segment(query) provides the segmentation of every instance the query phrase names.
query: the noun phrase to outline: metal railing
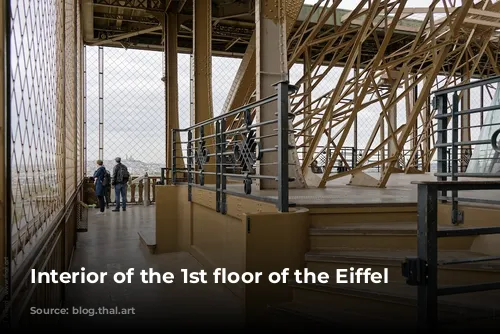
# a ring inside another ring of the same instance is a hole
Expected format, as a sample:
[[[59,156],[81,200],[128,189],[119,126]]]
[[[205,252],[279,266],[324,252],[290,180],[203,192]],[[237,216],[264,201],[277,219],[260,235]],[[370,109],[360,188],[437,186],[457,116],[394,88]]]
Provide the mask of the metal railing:
[[[365,155],[366,149],[357,149],[354,147],[343,147],[340,151],[340,153],[334,166],[331,171],[331,174],[341,173],[353,169],[357,166],[364,155]],[[311,165],[313,173],[320,174],[324,173],[324,168],[328,165],[329,161],[333,155],[335,149],[327,149],[318,155]],[[371,164],[381,160],[383,156],[390,156],[390,151],[387,147],[386,149],[377,150],[370,158],[366,160],[366,164]],[[414,151],[403,149],[397,165],[398,168],[404,169],[407,163],[408,158]],[[381,165],[377,165],[365,170],[367,172],[375,172],[377,173],[381,171]],[[417,152],[413,167],[418,168],[422,168],[422,165],[418,158],[418,154]],[[376,150],[370,150],[366,153],[367,155]]]
[[[438,238],[461,237],[483,235],[500,234],[500,227],[484,227],[438,230],[438,193],[444,191],[473,190],[500,190],[500,181],[438,181],[436,182],[414,182],[418,187],[418,199],[417,256],[406,259],[402,266],[402,273],[407,280],[407,284],[418,287],[417,301],[418,313],[417,319],[419,328],[430,329],[438,325],[438,297],[451,295],[486,291],[500,289],[500,282],[481,283],[469,285],[438,287],[438,267],[452,265],[499,260],[500,256],[489,256],[466,259],[457,259],[446,261],[438,261]]]
[[[155,188],[161,181],[161,177],[157,176],[148,176],[147,174],[143,176],[132,175],[128,183],[127,192],[127,204],[142,204],[147,205],[156,202],[155,193]],[[97,199],[94,188],[93,177],[86,178],[85,185],[86,183],[86,195],[84,200],[84,204],[89,205],[97,205]],[[111,203],[115,203],[115,196],[114,187],[111,187],[109,196]]]
[[[288,81],[282,81],[275,84],[278,93],[268,97],[199,123],[187,128],[172,130],[172,184],[181,184],[178,179],[178,173],[187,173],[188,201],[192,201],[192,187],[200,187],[216,191],[216,211],[226,214],[226,194],[250,197],[261,200],[275,203],[279,211],[288,213],[289,205],[289,182],[294,180],[289,177],[289,150],[294,148],[289,143],[289,121],[294,117],[289,111],[289,95],[297,90],[296,86],[289,85]],[[262,182],[277,182],[277,198],[252,195],[252,185],[255,180]],[[255,120],[253,110],[276,101],[277,107],[276,118],[259,122]],[[232,180],[243,180],[243,192],[228,189],[228,184]],[[244,125],[235,129],[227,130],[230,121],[235,119],[244,119]],[[263,157],[272,152],[276,152],[277,156],[276,160],[271,162],[263,162]],[[278,127],[273,132],[262,134],[257,131],[274,124]],[[258,169],[266,166],[276,166],[276,173],[270,174]],[[187,146],[186,153],[178,152],[179,144]],[[179,142],[176,138],[182,138],[181,134],[187,134],[187,142]],[[185,167],[180,167],[180,160],[186,161]],[[277,138],[271,146],[270,138]],[[263,141],[267,142],[268,147],[263,147]]]
[[[460,109],[460,99],[464,92],[476,87],[482,87],[500,82],[500,76],[489,78],[439,90],[434,93],[433,106],[437,110],[436,117],[438,126],[436,147],[438,152],[436,177],[440,181],[446,181],[450,178],[456,182],[460,177],[477,178],[500,178],[500,173],[492,171],[496,163],[500,163],[500,151],[498,142],[500,133],[500,122],[493,122],[476,126],[467,125],[467,122],[460,122],[460,118],[500,110],[500,105],[494,103],[490,106],[470,109]],[[446,191],[442,191],[440,199],[444,201],[451,200],[452,206],[452,224],[458,224],[463,221],[461,213],[458,209],[458,201],[493,204],[500,204],[500,201],[475,198],[458,198],[458,190],[453,190],[450,197]],[[475,140],[460,140],[458,133],[475,127],[480,127],[482,131],[499,127],[490,138]],[[491,167],[478,172],[469,172],[470,163],[487,165]],[[487,152],[494,154],[485,155],[473,154],[476,149],[480,153],[485,151],[485,145]],[[452,93],[451,104],[448,95]],[[447,132],[451,132],[451,138]]]

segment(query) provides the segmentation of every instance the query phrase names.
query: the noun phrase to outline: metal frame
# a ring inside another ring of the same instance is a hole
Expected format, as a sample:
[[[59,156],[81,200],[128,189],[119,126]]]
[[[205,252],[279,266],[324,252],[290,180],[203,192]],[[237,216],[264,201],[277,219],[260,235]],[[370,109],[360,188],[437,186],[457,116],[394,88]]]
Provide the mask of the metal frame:
[[[438,151],[438,171],[435,175],[439,181],[447,181],[448,177],[453,181],[458,181],[459,177],[497,178],[500,176],[495,173],[469,173],[459,172],[459,148],[472,145],[491,145],[495,147],[492,143],[496,140],[495,135],[489,140],[459,141],[459,117],[463,115],[469,115],[479,113],[482,115],[486,111],[500,110],[500,105],[497,105],[463,110],[459,110],[460,92],[477,87],[483,87],[490,84],[500,82],[500,76],[496,76],[485,79],[439,90],[434,92],[435,96],[433,101],[434,107],[437,111],[435,118],[438,124],[437,135],[437,142],[435,146]],[[451,198],[452,210],[452,222],[454,225],[463,223],[463,213],[458,208],[458,189],[454,189],[450,198],[445,190],[441,191],[440,199],[444,202]],[[461,198],[461,201],[499,204],[500,201]],[[448,94],[452,94],[451,113],[448,110]],[[451,131],[451,141],[449,141],[448,135],[448,131]],[[496,124],[484,124],[481,126],[492,126]],[[447,127],[451,117],[451,128]],[[451,146],[451,159],[449,156],[449,150]]]
[[[213,118],[183,129],[172,129],[173,144],[172,149],[172,184],[180,184],[175,175],[179,172],[187,172],[188,200],[192,201],[192,187],[199,187],[216,192],[216,211],[223,214],[227,212],[226,198],[227,194],[244,196],[275,203],[280,212],[288,212],[290,206],[289,199],[289,182],[293,181],[289,176],[289,151],[295,148],[288,143],[289,127],[289,120],[294,117],[289,111],[289,94],[295,93],[297,89],[286,81],[282,81],[275,84],[278,93],[268,97],[241,107]],[[251,195],[251,188],[252,180],[277,180],[277,200]],[[277,175],[258,175],[254,167],[266,152],[277,152]],[[277,143],[275,147],[261,148],[259,140],[253,133],[259,126],[277,124],[277,130],[275,135],[267,135],[266,137],[277,137]],[[276,119],[255,124],[251,116],[251,112],[254,108],[277,101]],[[178,143],[175,138],[182,132],[187,133],[187,156],[179,155],[176,149]],[[228,178],[235,179],[242,179],[244,184],[244,195],[227,189]],[[237,129],[227,130],[227,120],[239,117],[245,119],[245,125]],[[215,185],[205,185],[205,176],[215,176]],[[176,159],[187,159],[187,168],[179,168]],[[211,157],[215,157],[214,171],[209,171],[208,163]],[[215,153],[209,153],[208,146],[215,146]],[[243,138],[240,145],[234,138],[239,135]],[[215,134],[211,134],[211,129],[215,124]],[[235,148],[233,152],[227,150],[231,145]],[[241,164],[246,166],[241,168],[237,166],[239,159]],[[215,140],[215,144],[209,145],[205,143]],[[236,169],[241,169],[241,173],[235,173]],[[229,162],[232,157],[234,162]],[[232,139],[228,142],[228,137]],[[229,172],[230,167],[233,171]]]
[[[418,287],[417,303],[418,311],[418,326],[423,329],[430,329],[438,326],[438,296],[467,293],[500,289],[500,282],[448,287],[442,288],[438,287],[438,266],[498,260],[498,256],[457,260],[442,262],[438,262],[438,238],[445,237],[457,237],[492,234],[500,234],[500,227],[465,228],[441,231],[438,230],[438,193],[443,191],[476,190],[500,190],[500,181],[438,181],[436,182],[412,182],[418,185],[418,235],[417,257],[411,257],[406,259],[402,266],[403,275],[407,280],[407,284]]]

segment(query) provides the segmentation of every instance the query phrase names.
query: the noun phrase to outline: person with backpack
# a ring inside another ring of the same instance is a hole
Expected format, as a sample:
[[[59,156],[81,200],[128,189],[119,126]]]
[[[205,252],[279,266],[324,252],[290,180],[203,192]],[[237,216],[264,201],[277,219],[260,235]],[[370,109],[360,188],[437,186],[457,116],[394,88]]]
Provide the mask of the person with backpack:
[[[120,211],[120,196],[122,199],[122,210],[126,212],[127,192],[127,184],[130,176],[127,167],[121,163],[121,158],[117,157],[115,160],[117,163],[114,168],[111,183],[115,188],[116,208],[111,211],[116,212]]]
[[[106,181],[110,181],[106,179],[106,175],[107,171],[103,165],[103,161],[101,160],[97,160],[96,162],[98,166],[98,167],[94,174],[95,190],[96,195],[98,199],[98,201],[100,212],[97,214],[104,214],[105,210],[105,203],[104,199],[105,195],[105,190],[106,184],[105,186]]]

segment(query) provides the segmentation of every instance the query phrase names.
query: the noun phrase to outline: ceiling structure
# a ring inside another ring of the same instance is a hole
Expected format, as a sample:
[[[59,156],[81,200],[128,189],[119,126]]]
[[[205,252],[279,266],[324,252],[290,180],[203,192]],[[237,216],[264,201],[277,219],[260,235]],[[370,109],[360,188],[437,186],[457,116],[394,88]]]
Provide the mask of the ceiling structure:
[[[98,45],[148,50],[163,51],[162,31],[160,21],[167,6],[176,5],[179,16],[180,29],[178,35],[178,42],[179,52],[188,53],[192,52],[192,16],[193,10],[192,1],[182,0],[83,0],[83,18],[84,40],[87,45]],[[212,19],[213,23],[212,32],[212,50],[214,56],[223,56],[242,57],[255,29],[254,6],[254,0],[212,0]],[[396,50],[411,41],[417,32],[420,25],[418,20],[406,19],[401,21],[394,35],[390,48]],[[311,25],[317,22],[319,16],[316,12],[309,20],[308,16],[313,9],[313,5],[304,5],[300,13],[292,34],[296,31],[306,19]],[[332,28],[335,21],[338,26],[350,11],[338,8],[321,30],[327,31]],[[377,43],[373,37],[363,44],[363,58],[369,59],[377,53]],[[323,45],[319,44],[314,47],[313,54],[322,49]]]

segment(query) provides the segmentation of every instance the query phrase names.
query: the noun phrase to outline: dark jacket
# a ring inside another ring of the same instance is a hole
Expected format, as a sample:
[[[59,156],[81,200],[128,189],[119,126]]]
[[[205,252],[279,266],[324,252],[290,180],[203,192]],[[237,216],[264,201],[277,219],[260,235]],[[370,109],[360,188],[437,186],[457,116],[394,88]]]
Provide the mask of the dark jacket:
[[[105,194],[103,183],[104,178],[106,170],[104,166],[100,166],[95,172],[94,175],[95,181],[96,179],[95,186],[95,192],[97,196],[104,196]]]
[[[114,185],[118,184],[119,183],[127,183],[128,180],[122,180],[121,182],[117,182],[118,172],[122,165],[121,163],[118,163],[114,166],[113,171],[113,172],[111,176],[111,184]]]

